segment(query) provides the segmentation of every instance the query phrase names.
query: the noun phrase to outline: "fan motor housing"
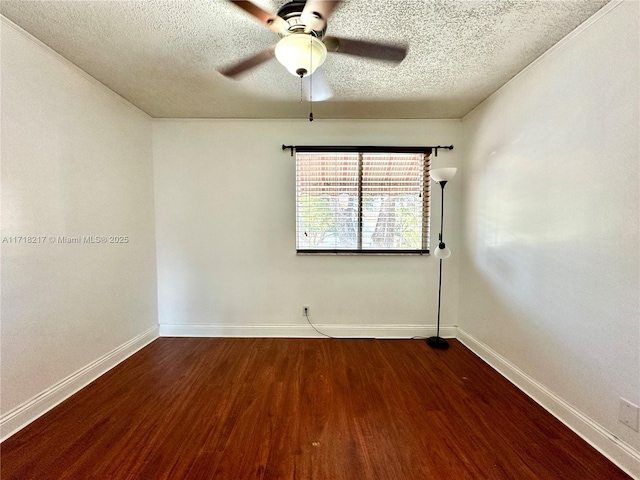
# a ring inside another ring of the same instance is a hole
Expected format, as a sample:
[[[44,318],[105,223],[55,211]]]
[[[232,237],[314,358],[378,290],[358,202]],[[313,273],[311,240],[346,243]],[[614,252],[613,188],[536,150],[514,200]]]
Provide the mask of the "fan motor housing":
[[[307,1],[294,0],[285,4],[277,10],[277,15],[284,19],[289,24],[288,33],[281,35],[285,36],[291,33],[296,33],[305,29],[306,25],[301,20],[301,15]],[[321,30],[310,30],[308,33],[319,39],[323,38],[326,31],[326,20],[324,26]]]

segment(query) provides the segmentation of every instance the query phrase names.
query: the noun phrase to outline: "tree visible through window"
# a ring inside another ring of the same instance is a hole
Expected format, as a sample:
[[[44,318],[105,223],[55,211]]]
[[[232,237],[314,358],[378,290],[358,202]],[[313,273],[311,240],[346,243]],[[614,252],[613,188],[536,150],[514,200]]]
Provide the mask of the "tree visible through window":
[[[429,155],[425,153],[383,153],[349,152],[345,153],[297,152],[296,157],[296,225],[297,251],[302,252],[325,252],[420,253],[428,251],[429,201],[430,188],[429,179]]]

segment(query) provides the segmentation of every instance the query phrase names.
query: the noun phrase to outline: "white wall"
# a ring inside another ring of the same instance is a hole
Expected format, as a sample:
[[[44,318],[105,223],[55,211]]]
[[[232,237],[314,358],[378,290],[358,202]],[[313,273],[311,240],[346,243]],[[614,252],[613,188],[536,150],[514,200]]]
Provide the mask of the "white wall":
[[[44,244],[1,243],[1,372],[3,421],[22,408],[33,407],[41,396],[49,394],[65,381],[82,371],[84,382],[99,368],[94,362],[106,355],[113,361],[113,352],[155,328],[157,337],[157,310],[152,169],[151,119],[2,17],[1,29],[2,53],[1,77],[2,147],[1,235],[3,240],[13,236],[44,236]],[[124,235],[130,239],[127,244],[61,244],[57,236]],[[19,421],[3,426],[10,430],[50,407],[50,403],[36,407]],[[59,391],[58,396],[71,392]]]
[[[461,127],[459,121],[308,121],[302,110],[300,120],[154,120],[154,175],[155,180],[160,326],[162,335],[245,335],[316,336],[302,315],[302,305],[310,305],[310,318],[332,335],[381,336],[407,336],[433,333],[425,326],[435,325],[438,275],[436,259],[428,256],[295,256],[295,158],[281,149],[281,144],[388,145],[458,145]],[[457,317],[457,261],[454,256],[445,266],[442,325],[455,325]],[[457,248],[459,182],[452,182],[447,189],[447,234],[454,252]],[[460,157],[457,149],[450,152],[441,150],[433,167],[457,165]],[[440,211],[439,194],[437,190],[432,203],[433,211]],[[439,228],[439,216],[434,214],[433,231]]]
[[[556,412],[580,431],[586,422],[575,421],[581,414],[604,429],[604,436],[640,451],[640,435],[617,420],[620,396],[640,406],[640,365],[639,110],[639,2],[633,1],[607,6],[601,14],[540,59],[464,118],[465,146],[463,206],[464,259],[460,274],[460,329],[505,360],[548,393],[552,392],[576,412]],[[551,410],[559,405],[549,402]]]

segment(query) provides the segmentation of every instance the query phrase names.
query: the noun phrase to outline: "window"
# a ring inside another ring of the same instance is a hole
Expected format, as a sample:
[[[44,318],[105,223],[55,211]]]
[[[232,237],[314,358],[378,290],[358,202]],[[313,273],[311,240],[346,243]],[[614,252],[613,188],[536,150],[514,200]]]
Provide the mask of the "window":
[[[430,165],[429,152],[392,153],[378,152],[306,152],[299,149],[296,153],[296,250],[301,253],[429,253],[429,206],[430,192],[429,171]]]

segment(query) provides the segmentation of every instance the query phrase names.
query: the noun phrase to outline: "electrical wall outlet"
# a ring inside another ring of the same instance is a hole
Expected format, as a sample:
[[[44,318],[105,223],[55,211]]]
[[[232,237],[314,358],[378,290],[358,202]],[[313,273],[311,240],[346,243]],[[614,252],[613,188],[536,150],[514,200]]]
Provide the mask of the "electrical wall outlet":
[[[309,314],[309,306],[303,306],[303,313],[302,311],[303,316],[308,316]]]
[[[640,407],[639,407],[624,399],[620,397],[619,414],[618,420],[631,428],[636,431],[639,431],[639,417]]]

